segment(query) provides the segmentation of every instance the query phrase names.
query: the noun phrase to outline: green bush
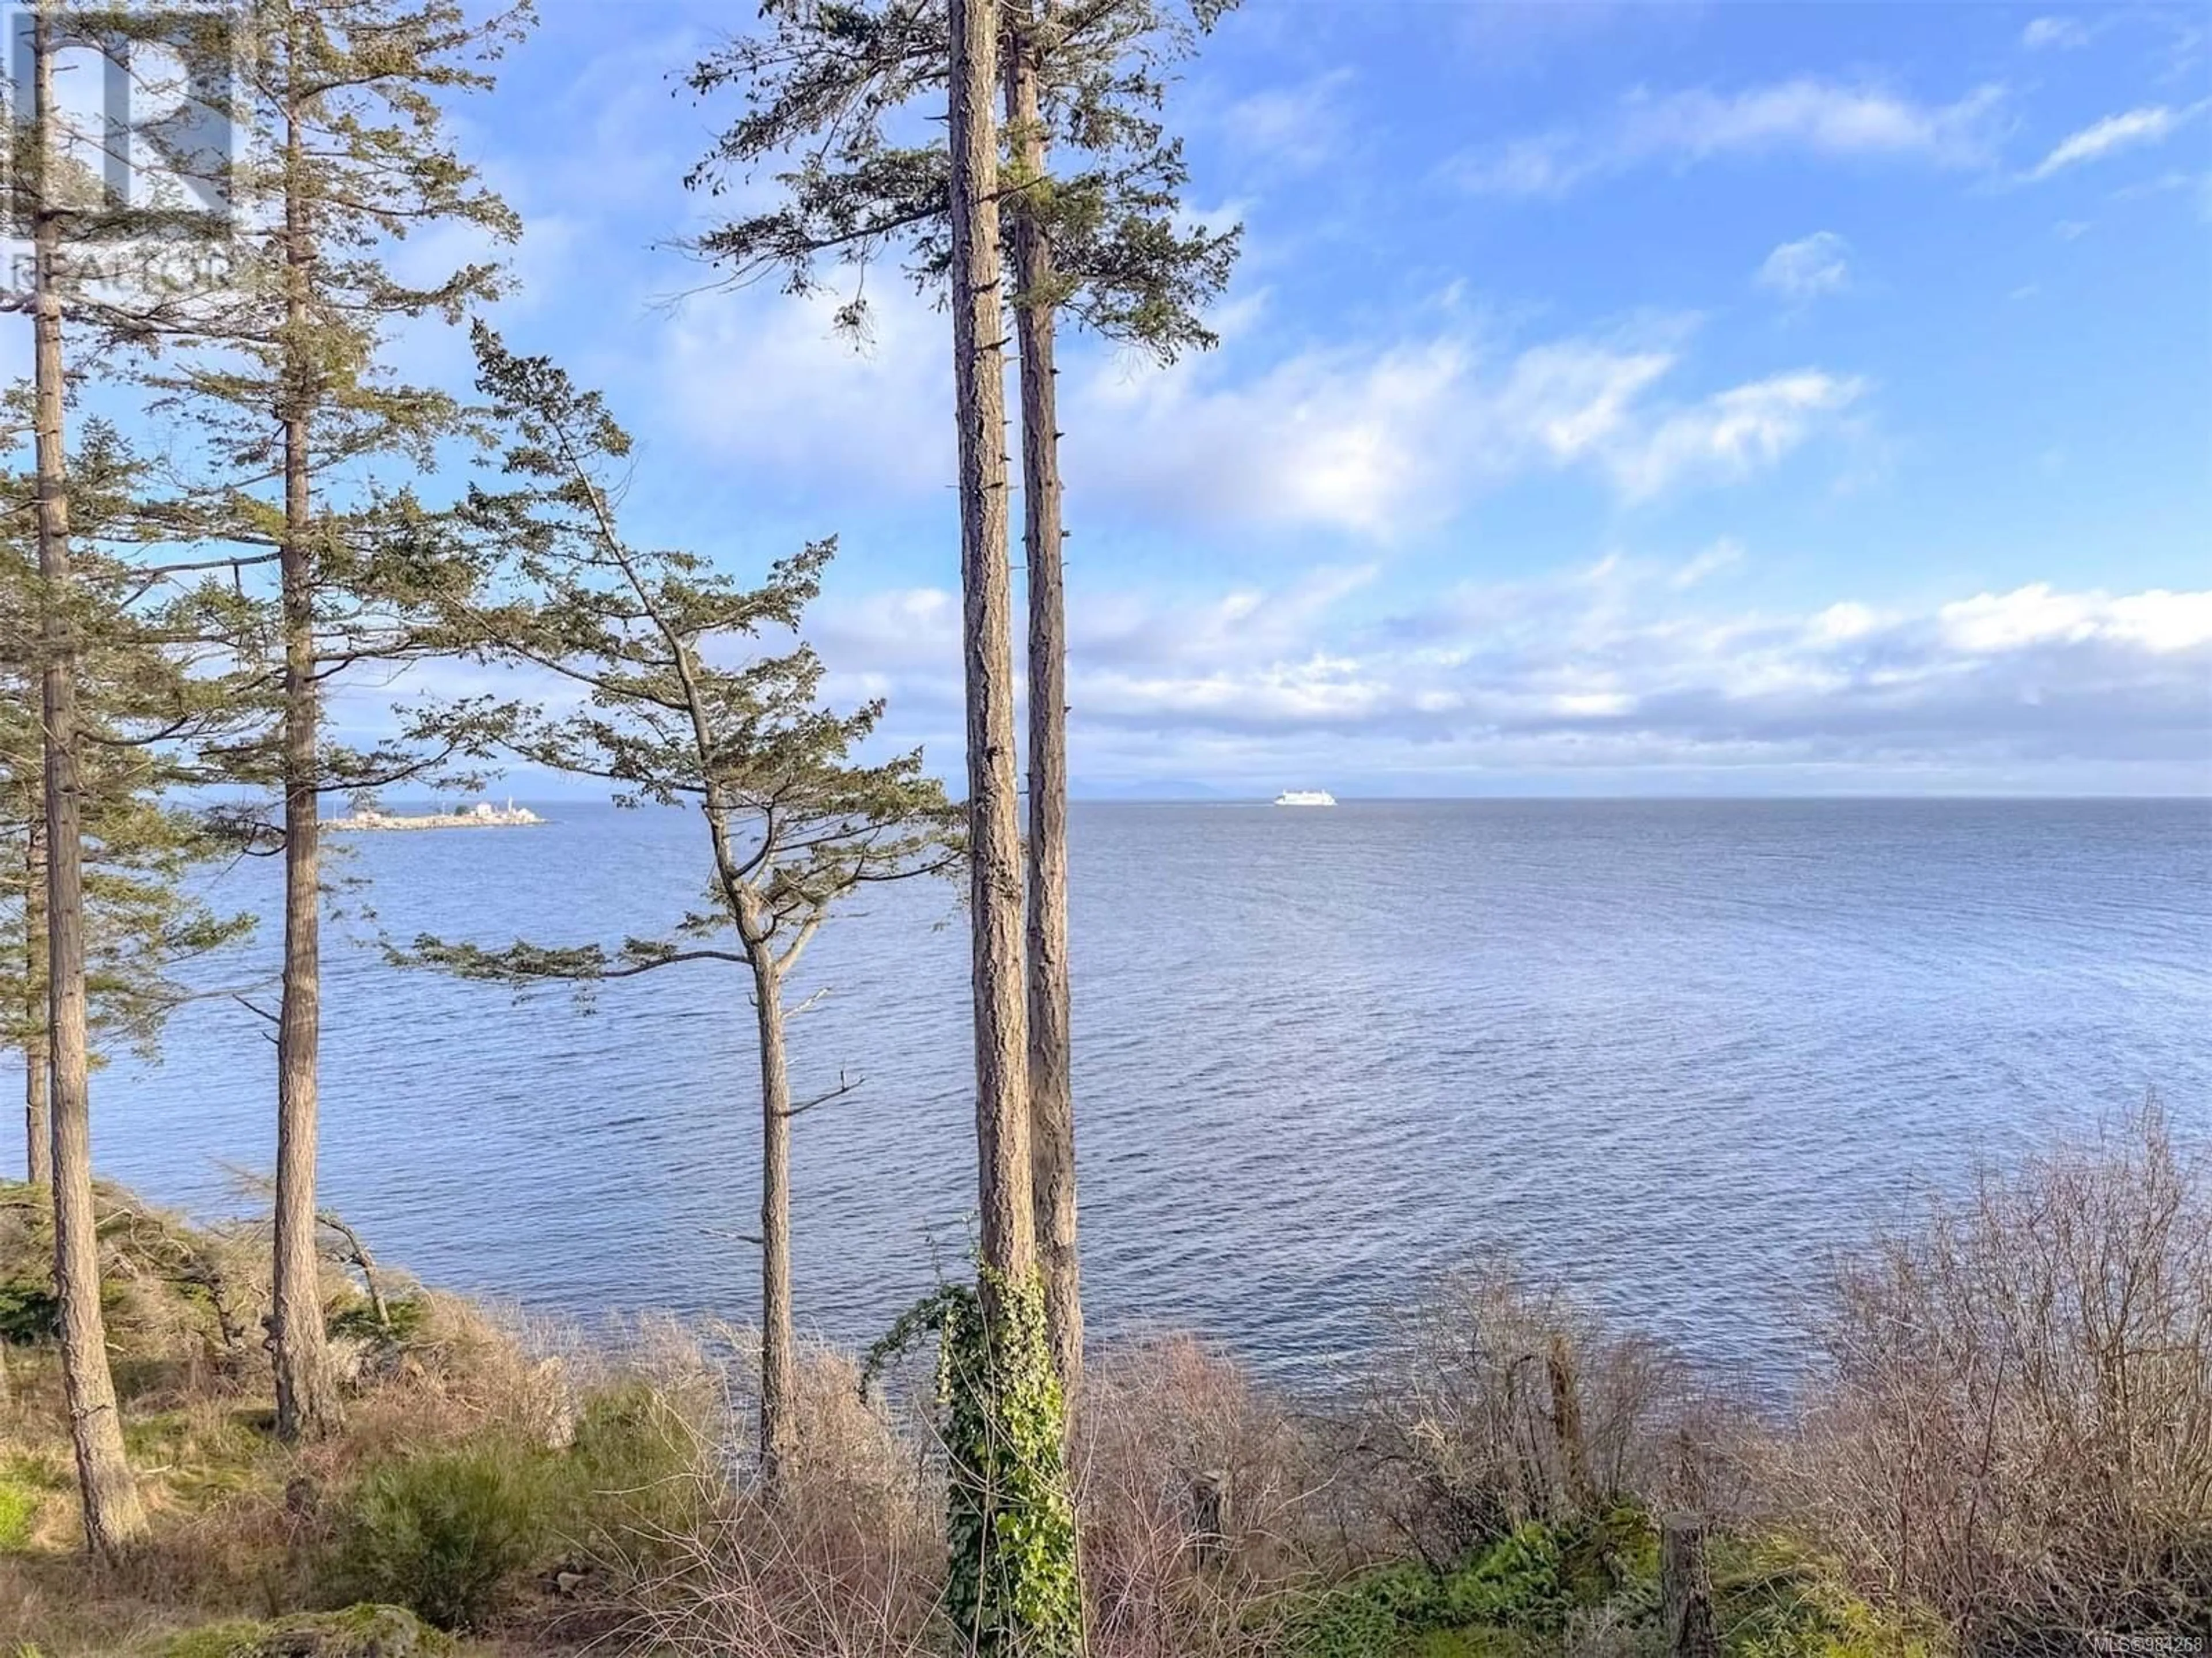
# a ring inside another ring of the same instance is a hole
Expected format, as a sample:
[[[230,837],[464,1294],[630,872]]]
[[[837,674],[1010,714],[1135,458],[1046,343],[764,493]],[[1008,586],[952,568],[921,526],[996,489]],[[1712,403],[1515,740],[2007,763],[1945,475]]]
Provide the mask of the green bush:
[[[555,1493],[547,1453],[494,1437],[450,1450],[412,1455],[374,1467],[356,1488],[338,1541],[334,1576],[349,1598],[403,1605],[443,1630],[465,1630],[484,1624],[505,1600],[517,1576],[535,1563],[550,1539],[549,1510]]]
[[[690,1434],[672,1408],[648,1383],[623,1383],[592,1393],[582,1400],[568,1460],[572,1467],[568,1483],[592,1496],[640,1493],[679,1479],[690,1467]]]
[[[415,1339],[421,1331],[428,1311],[428,1302],[419,1296],[402,1296],[387,1299],[388,1327],[378,1320],[373,1303],[366,1297],[358,1297],[331,1311],[326,1321],[326,1331],[332,1339],[392,1343],[403,1345]]]
[[[1561,1537],[1551,1529],[1532,1522],[1519,1527],[1479,1553],[1471,1562],[1447,1576],[1441,1582],[1436,1616],[1451,1625],[1484,1624],[1551,1629],[1563,1623],[1569,1606]]]
[[[1400,1566],[1373,1574],[1295,1606],[1285,1619],[1285,1649],[1302,1658],[1364,1658],[1389,1651],[1405,1632],[1419,1628],[1433,1598],[1435,1579],[1422,1568]]]
[[[54,1339],[58,1334],[59,1304],[52,1290],[51,1278],[0,1278],[0,1342],[21,1346]]]
[[[555,1485],[550,1518],[565,1540],[592,1551],[611,1534],[619,1534],[623,1557],[652,1552],[657,1540],[688,1533],[707,1490],[692,1476],[696,1465],[696,1444],[691,1430],[666,1400],[647,1384],[635,1382],[594,1392],[583,1400],[570,1450],[549,1466]]]
[[[1297,1606],[1285,1618],[1288,1649],[1304,1658],[1362,1658],[1401,1649],[1435,1652],[1490,1650],[1520,1637],[1556,1637],[1571,1612],[1607,1606],[1639,1617],[1656,1604],[1656,1554],[1648,1519],[1638,1509],[1625,1508],[1598,1521],[1574,1520],[1555,1526],[1527,1522],[1480,1550],[1458,1567],[1441,1576],[1413,1564],[1392,1567],[1361,1577]]]

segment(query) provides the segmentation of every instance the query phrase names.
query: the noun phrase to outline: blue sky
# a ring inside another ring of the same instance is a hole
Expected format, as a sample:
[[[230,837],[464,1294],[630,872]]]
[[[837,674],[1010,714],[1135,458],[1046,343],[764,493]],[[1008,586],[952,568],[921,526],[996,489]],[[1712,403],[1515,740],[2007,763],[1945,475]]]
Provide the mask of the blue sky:
[[[1218,318],[1221,350],[1163,372],[1087,341],[1063,350],[1075,775],[1097,790],[1189,780],[1242,793],[1323,786],[1342,793],[1984,792],[2203,792],[2212,787],[2212,63],[2201,8],[1766,4],[1506,7],[1253,0],[1207,41],[1174,94],[1202,216],[1245,224],[1248,252]],[[864,352],[832,337],[829,306],[762,289],[682,295],[707,276],[666,245],[713,209],[679,186],[723,113],[671,84],[734,9],[554,2],[491,95],[465,108],[465,143],[529,222],[501,325],[604,388],[644,444],[630,505],[641,534],[755,569],[809,537],[836,532],[845,550],[811,626],[840,695],[887,695],[891,736],[959,770],[956,571],[946,322],[887,272],[872,282],[879,326]],[[409,367],[458,380],[458,339],[410,337]]]

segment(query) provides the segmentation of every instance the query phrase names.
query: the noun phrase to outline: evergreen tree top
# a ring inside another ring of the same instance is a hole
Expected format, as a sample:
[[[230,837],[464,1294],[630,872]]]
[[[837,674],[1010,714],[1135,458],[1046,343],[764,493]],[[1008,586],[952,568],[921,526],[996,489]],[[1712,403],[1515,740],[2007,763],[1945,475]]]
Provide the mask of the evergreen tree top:
[[[450,737],[458,722],[474,743],[539,766],[607,780],[621,805],[688,805],[705,817],[714,857],[705,901],[663,938],[628,939],[620,946],[481,948],[420,939],[416,957],[471,975],[513,981],[610,978],[702,957],[767,961],[787,971],[836,903],[869,885],[949,868],[957,856],[957,812],[915,750],[877,760],[863,756],[885,709],[880,698],[842,712],[824,704],[823,663],[796,635],[836,547],[821,540],[776,562],[759,586],[744,585],[695,551],[638,547],[619,523],[630,440],[595,392],[579,389],[550,358],[517,355],[478,324],[479,388],[506,434],[501,488],[472,485],[461,516],[499,556],[483,598],[457,602],[447,613],[449,644],[533,669],[563,689],[533,704],[462,704],[424,716],[419,735]],[[734,951],[702,941],[735,934]]]
[[[685,182],[715,196],[767,167],[784,192],[780,203],[719,223],[693,240],[691,249],[738,284],[772,276],[797,294],[823,288],[825,268],[865,269],[896,251],[920,289],[941,290],[949,264],[949,167],[942,140],[905,141],[944,90],[948,44],[944,0],[768,0],[757,33],[733,37],[695,64],[685,82],[700,97],[734,92],[742,107]],[[1015,143],[1002,170],[1001,195],[1020,197],[1050,245],[1056,276],[1049,292],[1016,294],[1016,302],[1066,310],[1087,328],[1167,361],[1218,343],[1204,313],[1225,286],[1241,242],[1241,226],[1220,231],[1189,222],[1183,197],[1189,179],[1181,140],[1167,133],[1161,112],[1171,66],[1225,8],[1206,0],[1177,12],[1155,0],[1089,0],[1030,15],[1010,26],[1037,64],[1048,173],[1032,178],[1020,165]],[[857,331],[866,325],[865,287],[857,287],[839,319]]]

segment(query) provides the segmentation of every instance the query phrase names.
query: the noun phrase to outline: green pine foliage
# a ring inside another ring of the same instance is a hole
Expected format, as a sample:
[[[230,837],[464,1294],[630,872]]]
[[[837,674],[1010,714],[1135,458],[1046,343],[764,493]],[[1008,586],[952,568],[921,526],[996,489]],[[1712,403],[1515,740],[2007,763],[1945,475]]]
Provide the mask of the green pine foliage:
[[[840,319],[857,332],[867,325],[864,273],[877,262],[896,258],[924,292],[942,289],[949,267],[949,164],[941,140],[918,145],[896,141],[907,115],[942,113],[949,53],[944,0],[770,0],[757,32],[734,36],[696,62],[686,78],[701,97],[735,96],[740,109],[686,179],[692,187],[718,196],[769,172],[781,199],[709,228],[691,247],[738,283],[769,276],[795,294],[823,289],[840,270],[854,278]],[[1053,253],[1054,291],[1017,300],[1066,313],[1087,329],[1167,361],[1218,343],[1203,314],[1225,286],[1241,246],[1241,226],[1221,229],[1189,223],[1184,197],[1189,178],[1181,141],[1167,131],[1162,112],[1170,75],[1227,5],[1200,0],[1181,9],[1157,0],[1106,0],[1045,15],[1030,33],[1041,52],[1041,111],[1049,149],[1048,176],[1036,179],[1009,161],[1001,183],[1036,218]]]
[[[506,440],[501,489],[472,483],[459,519],[481,549],[486,578],[479,592],[449,593],[441,611],[444,644],[556,682],[551,702],[453,705],[421,713],[414,731],[424,744],[497,750],[536,765],[605,781],[620,806],[683,806],[699,813],[709,857],[702,899],[672,923],[621,940],[489,945],[423,936],[398,958],[510,985],[567,981],[586,995],[603,983],[699,962],[744,969],[762,1063],[762,1296],[761,1475],[770,1487],[799,1446],[792,1399],[795,1345],[789,1283],[791,1121],[851,1089],[848,1081],[805,1101],[793,1099],[785,1048],[785,985],[821,928],[845,901],[876,885],[954,868],[959,858],[958,815],[916,749],[878,757],[867,753],[885,708],[880,698],[841,711],[823,699],[823,665],[798,632],[835,548],[821,541],[776,563],[759,586],[747,586],[700,552],[639,546],[624,534],[620,511],[631,441],[595,392],[581,390],[549,358],[514,354],[481,325],[474,336],[487,415]]]
[[[204,756],[225,781],[273,793],[285,786],[337,796],[405,781],[468,783],[474,774],[454,748],[427,752],[396,739],[349,746],[321,730],[320,704],[348,675],[392,676],[437,652],[436,602],[476,579],[466,537],[450,532],[447,503],[424,498],[421,482],[472,440],[470,410],[448,391],[403,380],[391,364],[403,331],[459,322],[503,290],[497,252],[520,234],[519,221],[458,151],[450,106],[490,86],[495,61],[532,21],[526,3],[480,19],[450,0],[248,0],[204,45],[228,55],[236,31],[254,46],[228,71],[230,124],[247,142],[211,179],[240,222],[265,224],[271,234],[234,238],[223,283],[161,327],[129,332],[152,410],[197,446],[179,457],[181,487],[164,513],[172,539],[230,556],[168,583],[179,614],[253,670],[257,725]],[[305,641],[313,698],[286,705],[286,643]],[[304,719],[317,726],[311,777],[285,758],[287,724]],[[487,256],[426,263],[411,247],[440,235],[478,244]],[[235,812],[231,828],[251,843],[275,834],[273,811],[264,806]],[[304,475],[304,503],[286,501],[287,464]],[[169,156],[182,172],[209,165],[204,155]]]
[[[416,729],[449,742],[484,738],[526,762],[606,781],[620,805],[687,805],[702,813],[712,856],[704,902],[664,932],[606,945],[485,947],[420,938],[416,957],[465,975],[518,983],[562,979],[589,983],[690,961],[770,959],[778,975],[789,970],[838,902],[872,885],[950,867],[957,854],[956,814],[915,749],[874,761],[862,756],[885,710],[879,699],[842,712],[823,705],[823,664],[796,633],[836,549],[822,541],[777,563],[759,586],[747,586],[702,553],[637,546],[620,527],[620,480],[631,442],[596,393],[580,390],[550,358],[515,355],[483,326],[476,330],[480,389],[507,440],[504,490],[471,485],[462,517],[488,553],[483,596],[455,597],[442,613],[447,644],[564,681],[577,706],[447,708],[422,716]]]
[[[145,466],[110,425],[88,421],[70,463],[74,551],[71,590],[62,597],[76,660],[83,847],[87,984],[94,1060],[124,1048],[151,1059],[168,1016],[188,999],[179,970],[245,933],[251,918],[217,912],[191,890],[187,876],[218,844],[208,816],[175,803],[173,792],[198,778],[194,744],[221,741],[240,725],[240,677],[177,628],[143,557],[148,542],[164,533]],[[27,523],[14,519],[0,541],[0,1049],[43,1056],[46,1029],[44,757],[39,704],[46,647],[40,629],[45,592]],[[10,476],[9,492],[27,495],[30,480]]]

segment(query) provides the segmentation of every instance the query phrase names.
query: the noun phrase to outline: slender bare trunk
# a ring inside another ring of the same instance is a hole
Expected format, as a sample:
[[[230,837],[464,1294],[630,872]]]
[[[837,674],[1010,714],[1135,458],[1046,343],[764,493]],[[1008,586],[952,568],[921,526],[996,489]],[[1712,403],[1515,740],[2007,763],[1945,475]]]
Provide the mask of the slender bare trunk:
[[[37,1016],[41,1021],[40,1029],[26,1036],[24,1056],[25,1080],[24,1095],[27,1181],[33,1187],[49,1187],[52,1181],[51,1148],[51,1072],[46,1029],[47,1017],[42,1005]],[[34,999],[42,1005],[46,999],[42,993]]]
[[[760,1447],[763,1479],[769,1491],[775,1491],[797,1447],[796,1382],[791,1267],[790,1164],[791,1108],[780,971],[764,944],[751,946],[759,1047],[763,1116],[761,1220],[762,1275],[762,1349]]]
[[[47,974],[46,885],[48,878],[42,791],[35,814],[27,822],[24,888],[24,921],[23,1027],[26,1180],[34,1187],[51,1184],[51,1133],[49,1039],[51,1022]]]
[[[284,944],[278,1038],[278,1109],[271,1327],[278,1435],[289,1440],[320,1437],[337,1427],[341,1412],[328,1362],[317,1234],[319,1007],[319,805],[318,762],[319,697],[316,679],[308,410],[314,371],[306,339],[308,271],[315,255],[303,197],[301,135],[296,118],[287,127],[286,228],[288,268],[283,437],[285,532],[279,559],[286,661],[283,738],[285,891]]]
[[[1007,1283],[1026,1281],[1035,1270],[1023,961],[1023,884],[1014,732],[1014,707],[996,141],[993,111],[999,9],[995,0],[950,0],[951,69],[949,93],[952,300],[962,562],[981,1248],[984,1264]]]
[[[1010,199],[1010,242],[1015,274],[1028,601],[1029,819],[1027,945],[1028,1084],[1030,1097],[1034,1215],[1054,1362],[1071,1404],[1080,1386],[1083,1358],[1074,1125],[1072,1096],[1066,894],[1066,643],[1062,560],[1062,489],[1057,462],[1054,272],[1051,247],[1029,196]],[[1045,132],[1039,106],[1040,24],[1034,2],[1017,5],[1006,70],[1006,115],[1021,174],[1026,181],[1042,180],[1046,165]]]
[[[48,197],[54,42],[50,9],[41,4],[33,18],[34,167],[38,181],[34,238],[34,351],[38,550],[41,580],[48,1005],[51,1024],[51,1125],[56,1282],[64,1386],[88,1546],[99,1554],[115,1557],[144,1532],[146,1517],[129,1467],[106,1348],[91,1167],[81,808],[72,624],[65,611],[72,592],[65,473],[61,303],[58,287],[61,222]]]

